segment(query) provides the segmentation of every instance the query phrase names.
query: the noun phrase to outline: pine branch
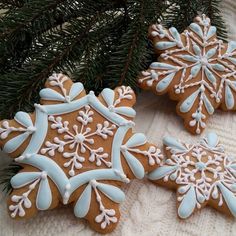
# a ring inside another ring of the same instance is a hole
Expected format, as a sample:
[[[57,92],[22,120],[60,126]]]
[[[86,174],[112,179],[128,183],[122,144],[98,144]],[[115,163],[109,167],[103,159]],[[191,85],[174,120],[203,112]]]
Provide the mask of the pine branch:
[[[2,169],[0,169],[0,182],[1,190],[7,193],[9,193],[13,190],[12,189],[10,182],[11,178],[23,168],[14,162],[13,162],[6,167]]]
[[[5,11],[0,17],[0,70],[1,74],[0,83],[0,118],[10,118],[19,110],[30,112],[34,110],[33,104],[39,101],[38,92],[44,85],[46,78],[54,71],[61,71],[70,75],[74,80],[83,82],[86,89],[92,89],[97,93],[105,87],[113,87],[123,84],[130,85],[133,89],[138,90],[137,81],[137,75],[151,63],[153,55],[152,46],[147,38],[147,31],[150,24],[162,21],[167,26],[175,26],[182,32],[192,21],[196,15],[204,13],[210,17],[213,25],[217,26],[220,38],[226,37],[224,24],[219,9],[220,0],[108,0],[80,0],[76,1],[68,0],[1,0],[0,5]],[[10,179],[21,168],[14,163],[0,172],[0,184],[4,184],[6,191],[11,190]]]

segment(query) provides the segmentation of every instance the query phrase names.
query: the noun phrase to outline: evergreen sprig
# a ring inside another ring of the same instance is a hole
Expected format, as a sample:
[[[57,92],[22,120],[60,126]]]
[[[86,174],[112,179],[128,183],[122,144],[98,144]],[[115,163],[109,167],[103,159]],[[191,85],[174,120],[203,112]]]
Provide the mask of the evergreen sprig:
[[[219,0],[98,0],[7,0],[0,0],[0,49],[0,118],[12,118],[17,111],[21,110],[29,112],[33,111],[33,104],[39,101],[38,93],[43,86],[46,79],[53,71],[62,72],[71,76],[73,80],[82,82],[87,90],[94,90],[97,94],[105,87],[113,88],[122,84],[128,85],[137,91],[137,76],[140,71],[147,67],[153,57],[152,46],[147,37],[148,26],[153,23],[160,22],[167,26],[175,26],[179,31],[183,31],[192,21],[197,14],[204,13],[210,17],[213,24],[217,26],[220,38],[226,39],[225,25],[220,14]],[[10,179],[20,168],[16,164],[12,164],[0,172],[0,184],[4,184],[6,190],[11,190]]]

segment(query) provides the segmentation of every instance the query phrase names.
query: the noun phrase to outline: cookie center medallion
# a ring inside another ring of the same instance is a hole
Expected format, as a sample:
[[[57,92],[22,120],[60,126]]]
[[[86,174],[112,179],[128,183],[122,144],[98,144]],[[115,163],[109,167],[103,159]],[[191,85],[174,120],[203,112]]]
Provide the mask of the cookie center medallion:
[[[203,57],[200,57],[200,62],[202,66],[206,66],[208,64],[208,60],[205,56],[201,56]]]
[[[74,138],[76,143],[83,143],[85,139],[84,135],[82,134],[77,134]]]
[[[206,164],[202,162],[197,162],[195,165],[197,169],[201,171],[205,169],[206,168]]]

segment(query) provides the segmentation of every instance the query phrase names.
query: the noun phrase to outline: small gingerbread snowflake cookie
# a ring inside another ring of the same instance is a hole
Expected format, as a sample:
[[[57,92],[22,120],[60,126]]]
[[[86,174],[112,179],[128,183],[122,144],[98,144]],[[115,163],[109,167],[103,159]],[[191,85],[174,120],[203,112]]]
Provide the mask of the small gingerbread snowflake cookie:
[[[219,211],[236,217],[236,159],[226,154],[223,147],[218,140],[218,136],[214,133],[208,133],[206,137],[196,144],[186,144],[179,141],[172,137],[168,137],[164,138],[165,151],[168,158],[162,163],[160,167],[150,173],[148,178],[155,183],[173,189],[177,189],[177,194],[178,216],[183,219],[185,219],[192,215],[195,210],[203,208],[208,204]]]
[[[156,94],[161,95],[167,92],[172,100],[178,100],[177,112],[184,120],[185,126],[187,130],[194,134],[200,134],[206,126],[206,122],[209,116],[213,114],[216,108],[220,107],[224,110],[235,110],[236,108],[236,49],[236,42],[232,41],[228,43],[224,43],[216,38],[216,27],[210,25],[210,19],[203,15],[201,17],[197,17],[193,23],[181,34],[173,27],[166,29],[161,25],[152,25],[149,30],[149,35],[153,42],[157,54],[160,55],[157,62],[153,62],[150,66],[148,70],[143,72],[139,79],[140,86],[145,89],[152,89]]]
[[[132,133],[133,121],[136,112],[132,107],[135,102],[135,95],[130,87],[121,86],[113,90],[105,88],[97,98],[92,91],[87,95],[81,83],[73,83],[68,77],[61,74],[53,74],[48,80],[44,89],[40,92],[41,104],[35,104],[35,112],[31,114],[23,112],[17,112],[13,120],[5,120],[0,123],[0,144],[4,151],[10,155],[18,163],[22,166],[22,170],[11,179],[13,190],[8,202],[10,217],[15,218],[31,218],[37,211],[55,208],[60,204],[74,204],[74,213],[76,217],[87,219],[92,227],[98,232],[105,233],[112,231],[116,226],[120,216],[119,205],[126,197],[120,187],[134,178],[142,179],[146,171],[150,171],[159,164],[162,157],[159,149],[148,143],[143,133]]]

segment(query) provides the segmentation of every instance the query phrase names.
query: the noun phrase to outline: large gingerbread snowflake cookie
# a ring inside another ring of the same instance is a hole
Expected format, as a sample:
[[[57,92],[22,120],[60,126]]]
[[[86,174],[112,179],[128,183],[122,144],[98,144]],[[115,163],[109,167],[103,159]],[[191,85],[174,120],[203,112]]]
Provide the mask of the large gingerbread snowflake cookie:
[[[203,15],[201,17],[197,17],[193,23],[181,34],[173,27],[166,29],[159,25],[152,25],[149,30],[149,35],[153,42],[157,54],[160,55],[158,62],[153,62],[150,66],[148,70],[143,72],[139,80],[140,86],[146,89],[152,89],[156,94],[161,95],[167,92],[172,100],[178,100],[177,112],[184,120],[185,126],[187,130],[194,134],[200,134],[205,127],[208,117],[214,113],[215,109],[219,107],[225,110],[236,110],[236,71],[235,67],[236,63],[236,42],[224,43],[216,38],[216,27],[210,25],[210,19]]]
[[[143,178],[146,171],[150,171],[159,163],[162,156],[159,149],[148,143],[145,136],[140,133],[132,133],[133,121],[136,112],[132,107],[135,102],[135,95],[130,87],[121,86],[113,90],[105,88],[97,98],[92,91],[87,95],[81,83],[73,83],[68,77],[61,74],[54,74],[47,80],[46,87],[40,91],[41,104],[35,104],[35,112],[31,114],[23,112],[17,112],[13,120],[5,120],[0,123],[0,129],[1,147],[24,168],[10,180],[13,190],[8,202],[10,215],[13,218],[28,218],[34,216],[38,210],[45,210],[57,207],[59,203],[68,204],[73,203],[75,217],[86,218],[94,230],[104,233],[112,231],[116,226],[120,216],[118,205],[126,197],[120,188],[122,184],[127,183],[134,178]]]
[[[196,144],[187,144],[180,142],[174,138],[170,137],[164,138],[164,142],[167,159],[162,163],[160,167],[153,171],[149,175],[149,179],[156,183],[173,189],[177,189],[177,194],[178,216],[183,219],[188,218],[196,210],[209,205],[218,210],[229,215],[236,217],[236,159],[226,154],[223,147],[218,140],[218,136],[214,133],[208,133],[206,137]]]

